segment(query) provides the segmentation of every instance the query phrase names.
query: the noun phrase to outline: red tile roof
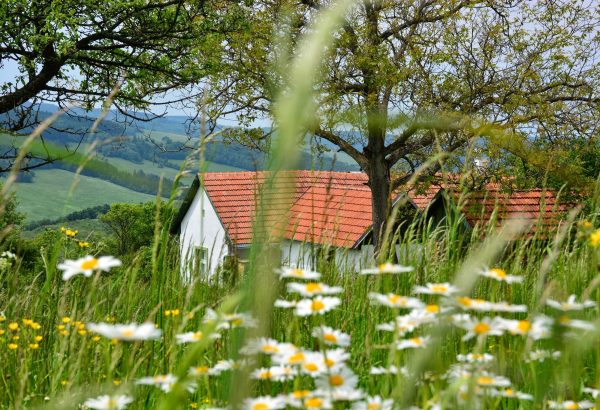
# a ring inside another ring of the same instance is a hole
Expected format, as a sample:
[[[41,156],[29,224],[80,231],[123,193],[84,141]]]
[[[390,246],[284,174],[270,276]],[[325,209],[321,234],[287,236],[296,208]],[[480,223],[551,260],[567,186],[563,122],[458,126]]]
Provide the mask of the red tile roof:
[[[367,179],[366,174],[355,172],[303,171],[284,172],[276,181],[273,197],[268,201],[269,207],[266,217],[271,226],[278,227],[285,238],[301,241],[328,244],[339,247],[352,247],[371,226],[371,215],[370,190],[366,185]],[[265,172],[216,172],[202,174],[205,189],[231,240],[238,244],[247,244],[251,242],[256,209],[259,202],[257,188],[263,184],[267,175]]]
[[[448,187],[443,184],[431,185],[418,193],[414,190],[409,192],[409,196],[417,208],[423,212],[442,189],[456,202],[460,201],[463,214],[470,226],[485,225],[493,218],[496,226],[500,226],[504,222],[510,219],[519,218],[531,226],[530,234],[539,228],[551,230],[556,228],[565,214],[575,206],[571,203],[559,201],[554,191],[541,189],[519,190],[508,190],[504,187],[496,183],[487,183],[483,190],[472,191],[461,194],[454,191],[455,185]]]
[[[371,192],[367,185],[368,178],[365,173],[353,172],[310,171],[287,171],[276,180],[273,197],[268,201],[269,209],[265,214],[273,233],[283,234],[286,239],[333,245],[337,247],[353,247],[371,227]],[[205,189],[230,239],[237,244],[249,244],[252,238],[259,188],[265,181],[267,172],[212,172],[201,174]],[[485,191],[468,193],[465,203],[465,216],[471,226],[488,222],[496,205],[498,210],[497,223],[518,216],[537,221],[543,209],[542,225],[548,227],[556,226],[562,214],[569,209],[569,204],[558,204],[554,192],[537,190],[505,192],[497,184],[487,184]],[[422,190],[416,189],[409,191],[408,196],[419,210],[424,211],[442,188],[443,183],[436,186],[432,184]],[[546,207],[540,206],[543,201]]]

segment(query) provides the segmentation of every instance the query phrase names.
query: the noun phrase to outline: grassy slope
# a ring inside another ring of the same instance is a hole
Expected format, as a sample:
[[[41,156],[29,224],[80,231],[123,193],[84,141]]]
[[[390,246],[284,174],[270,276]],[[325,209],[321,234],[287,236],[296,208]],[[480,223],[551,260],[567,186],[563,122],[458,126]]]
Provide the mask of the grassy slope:
[[[101,221],[97,219],[80,219],[82,220],[71,221],[63,222],[65,223],[46,225],[30,231],[23,231],[23,236],[27,238],[32,238],[43,231],[47,228],[57,230],[64,226],[70,229],[77,230],[79,231],[78,238],[84,240],[91,234],[105,235],[107,233],[105,228]]]
[[[49,169],[36,171],[34,183],[26,183],[16,184],[16,189],[20,210],[27,213],[27,221],[33,221],[46,218],[56,218],[72,212],[106,203],[121,202],[136,203],[141,202],[152,201],[156,198],[151,195],[136,192],[112,183],[95,178],[83,176],[79,177],[77,186],[71,199],[68,194],[74,179],[75,174],[64,170]]]

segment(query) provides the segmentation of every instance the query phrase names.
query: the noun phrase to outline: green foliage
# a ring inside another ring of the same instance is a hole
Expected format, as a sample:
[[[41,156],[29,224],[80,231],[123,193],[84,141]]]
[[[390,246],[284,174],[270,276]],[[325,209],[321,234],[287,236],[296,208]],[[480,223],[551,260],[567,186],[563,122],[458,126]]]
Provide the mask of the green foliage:
[[[152,245],[154,238],[155,226],[157,222],[164,226],[168,225],[173,216],[173,211],[163,205],[160,209],[160,220],[156,220],[157,207],[155,202],[147,202],[149,203],[137,204],[115,203],[110,205],[109,210],[99,218],[112,236],[110,240],[110,252],[121,257],[131,256],[144,247],[148,248]],[[148,251],[144,255],[149,256]]]
[[[84,109],[90,109],[105,99],[121,79],[126,78],[115,101],[122,113],[130,113],[134,110],[149,110],[152,99],[158,95],[164,97],[165,91],[184,88],[197,83],[209,72],[219,67],[219,45],[223,34],[237,29],[242,21],[243,13],[232,3],[201,1],[148,2],[136,0],[124,0],[103,2],[43,0],[35,4],[22,0],[10,0],[0,3],[0,19],[3,28],[0,34],[0,56],[2,60],[13,60],[18,66],[19,73],[15,79],[6,78],[0,84],[0,114],[20,106],[30,100],[79,101]]]

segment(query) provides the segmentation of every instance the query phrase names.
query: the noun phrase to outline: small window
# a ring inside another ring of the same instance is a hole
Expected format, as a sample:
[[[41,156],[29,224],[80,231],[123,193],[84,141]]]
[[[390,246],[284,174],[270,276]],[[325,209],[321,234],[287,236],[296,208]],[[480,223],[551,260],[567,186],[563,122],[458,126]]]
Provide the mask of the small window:
[[[194,274],[198,275],[207,273],[208,265],[208,249],[203,247],[194,247],[193,264],[193,268]]]

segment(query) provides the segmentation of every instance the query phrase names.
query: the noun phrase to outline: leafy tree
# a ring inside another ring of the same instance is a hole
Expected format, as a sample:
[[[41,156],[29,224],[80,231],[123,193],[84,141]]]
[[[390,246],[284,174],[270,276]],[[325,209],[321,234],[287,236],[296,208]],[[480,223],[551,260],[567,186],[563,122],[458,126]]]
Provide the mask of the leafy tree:
[[[597,28],[598,16],[592,0],[547,2],[479,0],[454,0],[384,1],[362,0],[357,3],[335,35],[335,42],[323,64],[322,77],[316,86],[318,111],[308,129],[321,144],[341,150],[353,158],[368,175],[372,193],[374,241],[378,242],[391,210],[391,192],[403,186],[420,166],[436,152],[454,153],[456,158],[464,157],[466,148],[474,145],[484,152],[489,147],[511,152],[537,167],[546,168],[549,157],[537,155],[547,149],[556,149],[558,159],[573,137],[591,141],[599,121],[600,83]],[[285,82],[287,50],[293,53],[297,39],[330,1],[311,0],[272,2],[258,0],[246,16],[251,22],[248,31],[227,38],[226,68],[211,76],[211,120],[223,115],[237,115],[240,121],[248,123],[258,117],[271,115],[276,94]],[[290,37],[278,44],[272,33],[281,34],[287,28]],[[429,172],[436,172],[443,166],[438,162]],[[579,169],[568,163],[570,170],[565,177]]]
[[[0,83],[0,114],[11,111],[16,115],[10,125],[14,130],[29,125],[24,119],[33,115],[31,102],[51,101],[62,106],[78,101],[86,111],[105,100],[117,83],[125,76],[125,81],[113,103],[121,114],[146,120],[157,113],[150,112],[154,102],[160,107],[180,100],[182,95],[171,93],[175,90],[188,90],[216,66],[219,57],[214,52],[221,41],[221,33],[237,29],[241,19],[240,7],[234,2],[202,0],[117,0],[103,1],[81,0],[42,0],[34,2],[26,0],[8,0],[0,3],[0,68],[10,64],[19,68],[15,79],[5,75]],[[144,114],[136,114],[140,109]]]
[[[149,202],[150,203],[136,204],[116,203],[110,205],[108,212],[99,218],[113,236],[115,245],[115,253],[120,256],[133,254],[140,249],[151,244],[154,238],[154,234],[157,208],[155,203]],[[172,215],[172,209],[162,206],[160,215],[162,224],[168,224]]]

